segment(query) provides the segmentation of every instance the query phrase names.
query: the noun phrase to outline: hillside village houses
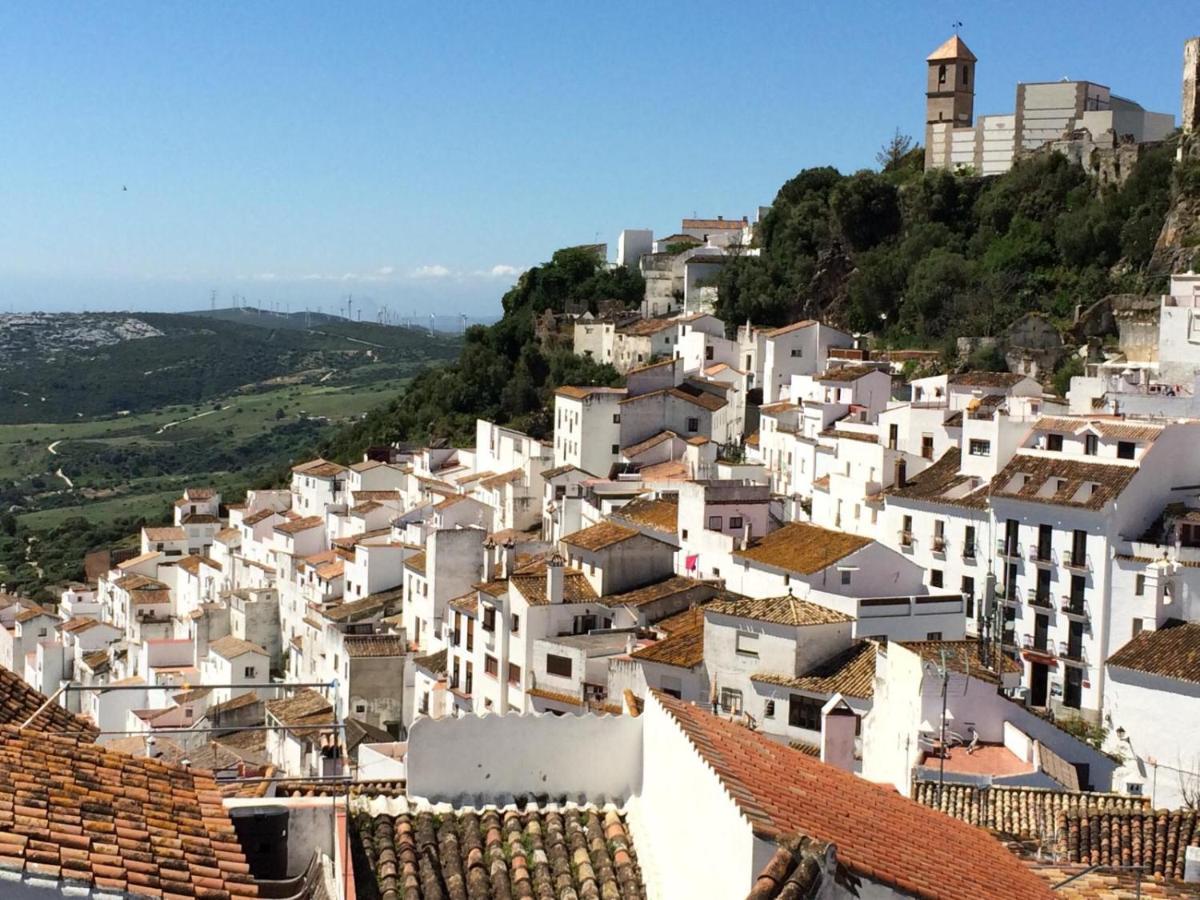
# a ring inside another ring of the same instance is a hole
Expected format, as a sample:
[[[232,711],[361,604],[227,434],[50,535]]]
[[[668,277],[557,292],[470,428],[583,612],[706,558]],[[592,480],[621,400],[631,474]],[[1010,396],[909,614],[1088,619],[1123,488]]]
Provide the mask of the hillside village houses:
[[[621,234],[620,259],[647,275],[642,310],[574,315],[575,352],[615,367],[622,386],[559,385],[541,437],[480,419],[470,446],[374,447],[349,464],[319,458],[295,464],[286,488],[250,491],[235,504],[205,486],[185,488],[167,525],[143,527],[134,550],[117,552],[95,583],[65,585],[55,606],[0,594],[0,665],[95,730],[99,744],[164,758],[212,761],[220,779],[404,779],[455,799],[499,796],[444,745],[455,733],[523,750],[569,733],[623,748],[611,771],[665,769],[648,751],[696,745],[702,755],[734,746],[763,761],[786,757],[792,773],[812,766],[841,791],[863,790],[901,819],[912,798],[947,810],[942,791],[1040,792],[1073,809],[1094,801],[1194,805],[1200,779],[1194,717],[1200,674],[1200,422],[1185,414],[1200,362],[1187,347],[1198,276],[1176,276],[1151,329],[1146,309],[1122,326],[1122,355],[1073,382],[1070,398],[1056,397],[1026,373],[960,371],[905,379],[900,358],[870,351],[858,337],[811,319],[775,327],[723,322],[712,313],[712,273],[753,239],[749,220],[683,219],[679,233],[657,240],[644,229]],[[742,803],[759,788],[727,758],[707,774]],[[736,882],[745,888],[778,848],[753,831]],[[652,830],[663,813],[644,804],[675,776],[661,770],[631,828]],[[428,755],[437,746],[467,786],[450,794]]]

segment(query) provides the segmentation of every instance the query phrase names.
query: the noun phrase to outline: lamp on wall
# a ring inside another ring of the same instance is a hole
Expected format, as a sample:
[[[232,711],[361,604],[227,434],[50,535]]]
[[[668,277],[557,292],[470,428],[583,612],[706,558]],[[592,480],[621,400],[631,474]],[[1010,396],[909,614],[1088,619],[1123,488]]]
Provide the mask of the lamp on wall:
[[[1122,727],[1117,727],[1115,731],[1115,735],[1119,741],[1125,741],[1126,737],[1126,730]]]

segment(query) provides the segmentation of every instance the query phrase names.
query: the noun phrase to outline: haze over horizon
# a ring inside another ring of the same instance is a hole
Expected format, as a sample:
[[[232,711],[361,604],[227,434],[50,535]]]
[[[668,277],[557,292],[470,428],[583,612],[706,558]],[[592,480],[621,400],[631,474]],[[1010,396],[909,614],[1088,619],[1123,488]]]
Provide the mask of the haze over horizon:
[[[523,269],[546,259],[558,246],[615,239],[625,226],[675,231],[682,216],[752,216],[788,178],[807,166],[830,164],[847,171],[874,165],[874,153],[897,127],[921,141],[925,58],[963,20],[962,36],[979,58],[976,114],[1010,111],[1016,82],[1085,77],[1151,109],[1178,115],[1181,53],[1195,5],[1181,0],[1144,7],[1095,3],[1087,19],[1054,4],[1039,6],[1035,30],[1021,6],[864,3],[838,8],[704,2],[649,11],[640,3],[609,4],[602,18],[573,8],[529,3],[435,7],[356,6],[352,15],[270,2],[239,8],[67,4],[0,11],[0,73],[9,89],[9,138],[0,148],[0,311],[187,310],[232,305],[234,299],[333,311],[348,293],[405,315],[497,315],[499,297]]]

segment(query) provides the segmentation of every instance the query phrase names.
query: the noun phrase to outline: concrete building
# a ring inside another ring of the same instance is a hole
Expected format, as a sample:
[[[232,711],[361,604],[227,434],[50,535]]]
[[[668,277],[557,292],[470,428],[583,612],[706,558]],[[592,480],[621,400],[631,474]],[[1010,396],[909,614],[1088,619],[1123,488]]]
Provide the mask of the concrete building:
[[[556,390],[554,405],[554,467],[571,466],[596,476],[607,477],[613,465],[619,460],[621,444],[621,402],[629,395],[625,388],[586,387],[562,386]]]
[[[617,265],[633,269],[637,268],[642,257],[647,254],[653,252],[654,237],[652,229],[623,229],[620,234],[618,240]]]

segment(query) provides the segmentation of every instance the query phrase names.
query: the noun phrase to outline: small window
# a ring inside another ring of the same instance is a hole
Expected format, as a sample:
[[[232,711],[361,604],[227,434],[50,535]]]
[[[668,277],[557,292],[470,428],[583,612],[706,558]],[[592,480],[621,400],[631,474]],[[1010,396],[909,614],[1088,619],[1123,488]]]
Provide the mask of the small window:
[[[729,522],[729,528],[732,530],[739,530],[743,528],[743,518],[739,516],[731,516]]]
[[[802,358],[803,356],[802,348],[792,348],[790,352],[791,358]]]
[[[484,606],[483,613],[481,628],[485,631],[490,632],[495,632],[495,621],[496,611],[494,607],[489,606]]]
[[[720,692],[720,707],[723,712],[730,714],[737,714],[741,712],[742,708],[742,691],[729,688],[722,688]]]
[[[619,444],[611,444],[611,455],[615,455],[619,454],[620,449]]]
[[[681,532],[681,536],[682,540],[687,540],[688,538],[688,529],[684,528]]]
[[[244,678],[252,678],[256,677],[256,667],[252,666],[245,666],[244,669]]]
[[[689,417],[687,420],[687,431],[690,433],[696,433],[699,429],[699,419],[695,417]]]
[[[720,516],[709,516],[708,521],[708,530],[721,531],[723,527],[723,518]]]
[[[789,700],[789,708],[788,725],[792,727],[815,731],[819,731],[821,727],[821,712],[823,705],[821,701],[807,697],[792,695]]]
[[[497,658],[489,654],[485,656],[485,664],[484,669],[486,674],[492,677],[497,677],[498,673],[498,662]]]
[[[520,631],[520,619],[519,615],[515,613],[511,615],[511,633],[516,636]]]
[[[851,585],[852,573],[850,570],[842,570],[840,573],[840,581],[841,585],[846,586]]]
[[[520,685],[521,681],[521,670],[519,665],[512,663],[510,663],[508,667],[508,683],[515,685]]]
[[[764,706],[764,718],[773,719],[775,715],[775,700],[766,700]]]
[[[357,714],[364,714],[366,711],[366,704],[359,703],[355,705],[355,710]]]
[[[1128,441],[1119,441],[1117,448],[1117,457],[1121,459],[1132,460],[1135,456],[1135,443]]]
[[[1135,596],[1143,596],[1145,591],[1146,577],[1145,575],[1140,573],[1135,576]]]
[[[1132,636],[1137,637],[1144,629],[1144,618],[1134,618],[1132,621]]]
[[[926,640],[933,641],[941,641],[943,638],[943,633],[940,631],[933,631],[927,633]]]
[[[620,414],[613,414],[612,419],[613,424],[619,424],[621,419]]]
[[[938,588],[942,588],[944,580],[943,571],[938,569],[930,569],[930,583],[932,587]]]
[[[971,456],[985,457],[990,456],[990,440],[972,439],[969,442],[969,452]]]
[[[938,85],[941,86],[945,84],[947,80],[947,67],[944,63],[938,66]]]
[[[1046,450],[1054,452],[1061,452],[1063,448],[1063,434],[1051,433],[1046,436]]]
[[[546,661],[546,670],[548,674],[560,677],[569,678],[572,676],[572,662],[571,658],[553,654],[547,654]]]
[[[740,655],[756,657],[759,655],[758,646],[758,635],[752,632],[738,631],[736,635],[736,652]]]
[[[963,76],[963,86],[969,86],[970,80],[970,69],[968,65],[964,65],[962,70]]]
[[[1143,795],[1143,784],[1135,782],[1127,782],[1125,786],[1125,792],[1130,796],[1139,797]]]
[[[1085,455],[1094,456],[1098,454],[1098,436],[1094,434],[1086,434],[1084,442],[1084,451]]]

